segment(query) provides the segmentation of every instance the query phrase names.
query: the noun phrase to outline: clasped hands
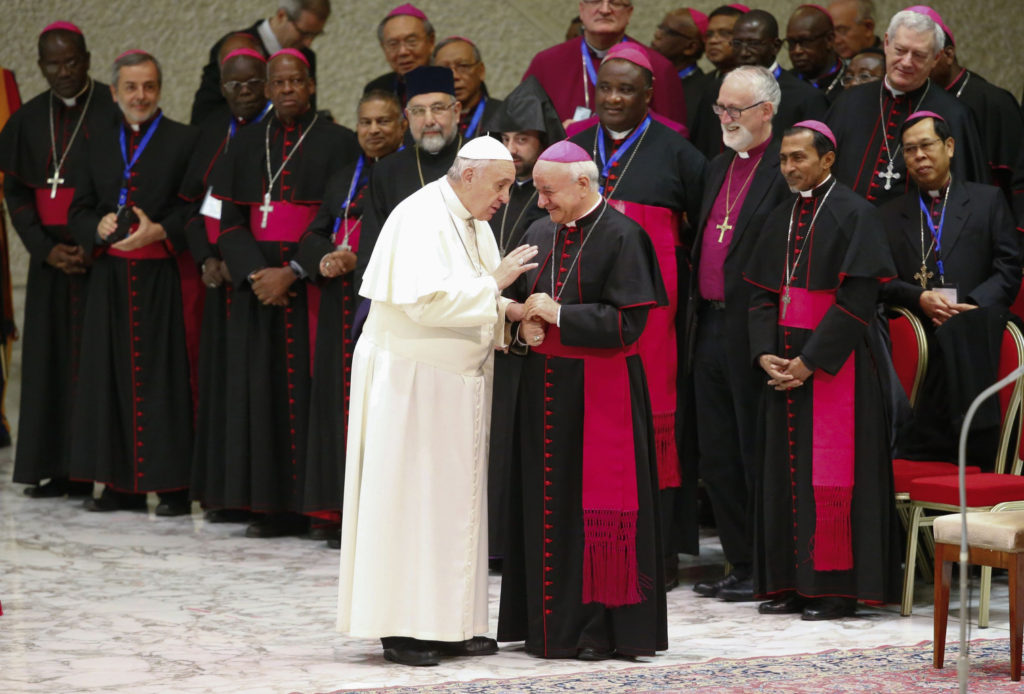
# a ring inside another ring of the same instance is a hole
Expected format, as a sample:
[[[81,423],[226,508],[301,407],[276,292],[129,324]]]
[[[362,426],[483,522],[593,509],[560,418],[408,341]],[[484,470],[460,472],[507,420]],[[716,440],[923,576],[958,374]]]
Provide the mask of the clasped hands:
[[[138,249],[157,241],[162,241],[168,237],[162,224],[152,221],[141,208],[133,206],[133,210],[139,219],[137,228],[125,238],[112,245],[113,249],[126,252]],[[117,214],[112,212],[105,215],[100,221],[97,227],[97,232],[101,239],[106,240],[117,230]]]
[[[764,354],[759,357],[759,363],[761,367],[770,377],[768,384],[778,391],[788,390],[801,386],[814,373],[807,367],[799,356],[792,359],[786,359],[772,354]]]
[[[545,293],[534,293],[522,304],[515,304],[510,307],[510,317],[514,320],[520,320],[519,339],[529,346],[536,346],[542,343],[544,339],[547,324],[557,324],[560,305],[552,297]]]
[[[978,307],[972,304],[950,302],[942,293],[934,290],[926,290],[920,295],[919,302],[923,311],[932,321],[934,325],[939,326],[957,314]]]

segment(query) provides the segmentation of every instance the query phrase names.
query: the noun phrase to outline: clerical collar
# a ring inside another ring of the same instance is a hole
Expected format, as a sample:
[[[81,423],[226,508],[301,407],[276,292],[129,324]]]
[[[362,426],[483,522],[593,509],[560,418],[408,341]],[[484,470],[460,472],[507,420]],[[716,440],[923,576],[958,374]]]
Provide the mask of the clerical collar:
[[[946,182],[939,188],[935,190],[926,190],[927,195],[933,198],[938,198],[942,196],[945,192],[951,181],[951,177],[947,177]]]
[[[516,178],[515,185],[521,188],[527,184],[532,183],[532,177],[531,177],[520,180]]]
[[[128,126],[133,132],[138,133],[142,130],[147,129],[161,112],[159,107],[147,120],[141,123],[131,123],[124,116],[123,111],[121,114],[121,121]]]
[[[86,82],[82,89],[71,98],[65,98],[60,96],[51,90],[53,96],[60,100],[67,108],[73,108],[77,103],[79,97],[80,97],[88,91],[92,84],[92,78],[87,78]]]
[[[468,221],[472,219],[472,213],[466,209],[446,177],[440,178],[440,190],[448,208],[455,216],[464,221]]]
[[[904,95],[906,92],[901,91],[894,88],[890,83],[887,75],[883,79],[883,84],[886,89],[894,96],[898,97]]]
[[[605,57],[610,49],[606,49],[600,50],[596,48],[584,39],[583,39],[586,44],[588,49],[599,58],[602,59]]]
[[[621,131],[614,131],[610,129],[607,129],[609,136],[614,140],[618,141],[625,140],[629,135],[636,127]]]
[[[272,55],[283,49],[271,27],[268,19],[264,19],[257,27],[257,33],[267,51],[268,55]]]
[[[594,204],[583,214],[574,220],[565,224],[565,226],[575,228],[580,221],[584,220],[589,216],[594,213],[604,200],[600,195],[598,197]]]
[[[805,199],[813,196],[816,197],[823,193],[825,190],[824,186],[832,180],[832,176],[830,173],[825,179],[811,190],[804,191],[804,190],[799,191],[800,197]]]
[[[760,156],[767,148],[772,139],[770,135],[763,142],[746,151],[737,151],[736,154],[742,159],[747,159],[753,156],[756,157]]]
[[[274,112],[277,123],[282,129],[286,129],[300,125],[304,128],[307,127],[312,120],[316,115],[316,110],[310,106],[305,112],[294,117],[292,121],[291,125],[285,125],[276,114],[276,111],[271,110]]]

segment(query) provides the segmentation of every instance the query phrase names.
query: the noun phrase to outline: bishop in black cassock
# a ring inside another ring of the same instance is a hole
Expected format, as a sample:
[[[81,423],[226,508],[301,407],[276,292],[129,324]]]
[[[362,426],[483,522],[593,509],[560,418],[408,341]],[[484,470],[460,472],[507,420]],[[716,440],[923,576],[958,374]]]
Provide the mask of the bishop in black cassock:
[[[72,415],[71,478],[106,483],[102,498],[86,500],[88,510],[102,511],[145,506],[144,492],[161,492],[160,515],[179,515],[188,512],[187,499],[192,433],[192,408],[176,254],[187,248],[184,235],[187,207],[177,194],[199,132],[167,118],[158,108],[160,77],[154,57],[140,51],[129,51],[114,61],[119,79],[112,88],[122,112],[87,142],[88,171],[77,180],[69,214],[71,231],[80,245],[96,258],[90,277],[78,378],[79,392],[89,394],[89,407],[76,407]]]
[[[1015,301],[1020,285],[1019,237],[1008,205],[996,187],[950,177],[950,163],[959,153],[946,123],[930,113],[917,113],[909,117],[901,134],[908,170],[914,184],[912,191],[884,205],[880,210],[899,276],[882,287],[881,298],[888,304],[902,306],[917,314],[926,330],[929,348],[928,369],[916,402],[913,417],[896,439],[898,458],[956,461],[961,421],[975,395],[997,379],[999,348],[1009,306]],[[993,400],[990,407],[983,406],[974,421],[968,448],[969,461],[991,470],[995,457],[1000,417]],[[939,295],[945,289],[953,293],[945,300]]]
[[[895,273],[875,208],[829,174],[834,157],[834,138],[823,124],[813,121],[799,124],[784,136],[779,154],[787,184],[800,192],[770,213],[745,277],[755,288],[749,303],[750,359],[764,369],[762,467],[755,499],[755,593],[774,599],[758,607],[762,614],[802,613],[806,621],[852,616],[857,601],[890,602],[899,594],[899,522],[894,509],[886,393],[878,364],[885,363],[884,347],[873,328],[880,284]]]
[[[25,493],[35,497],[60,495],[68,491],[91,494],[92,484],[68,486],[71,447],[70,424],[75,398],[90,257],[74,239],[68,224],[68,211],[75,188],[75,180],[85,174],[87,144],[114,120],[116,108],[109,96],[109,87],[88,77],[89,57],[83,36],[76,26],[61,22],[48,26],[40,35],[40,65],[51,87],[17,110],[0,133],[0,168],[4,175],[4,195],[15,229],[30,254],[23,333],[22,376],[24,382],[19,409],[19,429],[13,479],[18,483],[38,485]],[[61,71],[63,62],[73,63],[71,69]],[[50,483],[38,484],[49,477]]]
[[[196,396],[196,432],[193,450],[191,496],[209,510],[207,520],[216,521],[228,516],[217,511],[224,506],[225,472],[225,430],[229,402],[225,377],[227,365],[227,318],[233,294],[230,275],[218,247],[222,203],[212,196],[213,183],[218,177],[216,168],[224,162],[236,135],[245,127],[262,122],[272,106],[264,96],[263,86],[266,75],[266,60],[261,54],[249,48],[227,53],[221,68],[229,113],[215,111],[204,122],[179,195],[190,202],[189,219],[185,232],[191,257],[201,273],[206,292],[201,304],[201,319]],[[198,314],[185,320],[200,318]]]
[[[564,139],[565,132],[551,102],[535,77],[530,76],[510,93],[496,113],[484,124],[487,131],[500,133],[502,140],[512,155],[516,171],[516,180],[511,187],[509,202],[496,212],[489,222],[502,256],[521,245],[525,232],[535,220],[548,216],[538,204],[538,193],[532,179],[532,172],[538,156],[550,144]],[[507,477],[513,454],[512,437],[522,360],[514,355],[499,351],[495,355],[491,418],[488,484],[488,517],[489,551],[492,566],[498,567],[504,552],[508,494]]]
[[[534,173],[551,218],[538,220],[529,228],[523,242],[539,246],[538,267],[520,276],[509,292],[546,324],[524,322],[520,327],[520,345],[528,345],[518,397],[516,455],[508,481],[510,496],[498,632],[498,641],[526,641],[526,651],[540,657],[603,660],[617,653],[629,656],[651,655],[667,648],[664,578],[660,542],[655,442],[643,364],[636,348],[651,308],[668,304],[654,248],[643,229],[604,200],[590,185],[597,168],[575,180],[564,163],[590,160],[587,151],[565,141],[546,150]]]
[[[308,99],[315,88],[301,53],[286,48],[268,61],[268,94],[274,105],[272,116],[238,134],[214,184],[214,196],[223,200],[218,243],[235,287],[228,323],[228,363],[226,387],[231,399],[227,416],[224,507],[266,513],[246,530],[250,537],[269,537],[301,531],[305,523],[287,514],[301,511],[309,411],[309,392],[319,295],[310,279],[321,257],[333,249],[329,236],[306,232],[325,196],[327,179],[359,156],[353,133],[313,111]]]
[[[570,139],[590,153],[600,170],[599,189],[612,206],[634,220],[646,231],[654,246],[669,302],[666,306],[652,309],[638,347],[646,373],[652,408],[658,466],[658,488],[662,490],[663,536],[668,585],[676,585],[678,551],[697,552],[697,531],[693,499],[678,499],[680,505],[689,500],[685,538],[672,531],[676,503],[682,483],[678,438],[678,412],[679,388],[677,322],[682,287],[688,287],[689,281],[686,256],[691,221],[699,216],[707,160],[684,137],[650,118],[647,110],[652,73],[644,54],[627,44],[614,47],[600,66],[596,106],[600,122]]]
[[[361,222],[366,209],[369,180],[378,162],[394,153],[400,146],[407,127],[397,95],[387,92],[375,92],[362,96],[357,113],[357,137],[362,151],[359,157],[328,181],[324,201],[307,230],[309,234],[326,235],[332,240],[335,251],[321,258],[312,275],[320,280],[320,304],[311,395],[305,488],[302,511],[320,518],[315,534],[324,536],[332,548],[340,549],[340,512],[343,499],[352,356],[355,342],[353,331],[357,301],[354,271],[360,247]]]
[[[910,9],[895,15],[894,36],[886,36],[886,77],[880,82],[860,85],[845,90],[831,107],[825,119],[837,138],[840,155],[832,172],[840,181],[877,206],[906,193],[910,188],[899,137],[900,128],[910,113],[926,110],[940,114],[948,123],[957,144],[958,155],[954,161],[953,174],[957,179],[984,182],[989,181],[989,170],[985,162],[983,144],[968,110],[951,95],[929,79],[929,74],[936,62],[941,45],[935,45],[936,38],[933,30],[920,31],[904,24],[908,21],[924,21],[925,26],[937,27],[931,19]],[[921,61],[912,57],[915,53],[929,56]]]

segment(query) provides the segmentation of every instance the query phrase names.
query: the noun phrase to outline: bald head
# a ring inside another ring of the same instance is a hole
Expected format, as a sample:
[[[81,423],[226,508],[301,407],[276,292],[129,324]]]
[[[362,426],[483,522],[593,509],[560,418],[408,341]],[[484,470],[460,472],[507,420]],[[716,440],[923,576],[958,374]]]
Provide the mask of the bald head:
[[[266,96],[273,102],[275,115],[284,123],[289,124],[299,115],[306,112],[310,106],[310,100],[315,91],[315,85],[309,74],[309,68],[305,61],[293,55],[286,54],[273,57],[267,64],[267,77]]]
[[[778,23],[772,14],[761,10],[752,10],[737,19],[733,29],[733,58],[738,65],[756,65],[769,68],[775,60],[781,45],[778,33]]]
[[[678,70],[696,62],[702,56],[704,49],[703,38],[689,10],[685,8],[679,8],[667,13],[655,32],[651,47],[673,63]]]
[[[876,40],[875,31],[875,12],[873,2],[869,0],[834,0],[827,6],[835,27],[835,49],[838,55],[844,59],[850,59],[859,52],[874,45]]]

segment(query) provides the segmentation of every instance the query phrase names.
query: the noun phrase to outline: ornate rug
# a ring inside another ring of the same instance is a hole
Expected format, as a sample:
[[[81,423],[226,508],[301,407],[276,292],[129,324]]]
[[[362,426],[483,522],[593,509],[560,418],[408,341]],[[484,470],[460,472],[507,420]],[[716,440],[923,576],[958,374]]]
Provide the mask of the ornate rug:
[[[717,659],[692,665],[633,667],[619,670],[507,679],[485,679],[429,685],[350,690],[366,693],[403,694],[542,694],[572,692],[591,694],[637,694],[681,692],[707,692],[717,694],[748,694],[752,692],[807,694],[859,692],[891,694],[957,692],[956,660],[959,644],[948,643],[944,670],[935,670],[931,664],[932,654],[931,641],[911,646],[885,646],[872,649],[834,650],[811,654],[740,659]],[[1009,639],[971,641],[969,692],[981,694],[1024,691],[1024,683],[1009,681]]]

